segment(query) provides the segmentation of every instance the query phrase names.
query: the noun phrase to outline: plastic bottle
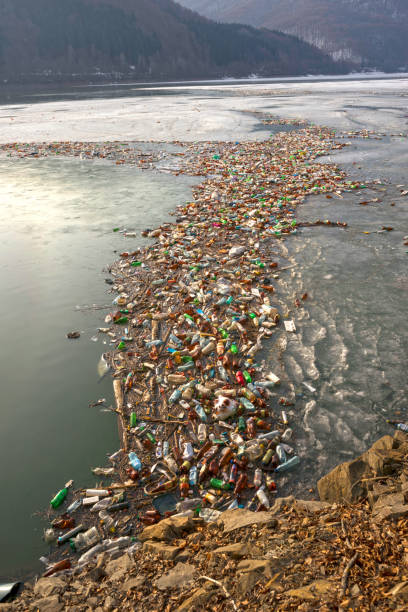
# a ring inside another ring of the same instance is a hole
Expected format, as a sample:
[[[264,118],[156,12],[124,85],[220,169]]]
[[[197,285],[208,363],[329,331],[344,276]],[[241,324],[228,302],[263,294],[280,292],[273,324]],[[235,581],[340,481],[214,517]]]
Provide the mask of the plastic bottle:
[[[229,484],[231,485],[235,485],[236,481],[237,483],[238,473],[238,467],[236,463],[232,462],[231,465],[229,477]]]
[[[264,451],[265,445],[258,439],[247,441],[245,449],[245,455],[248,457],[249,461],[255,461],[260,458]]]
[[[62,505],[68,493],[68,490],[72,483],[72,481],[68,481],[70,482],[66,483],[65,487],[59,491],[58,492],[52,499],[49,504],[55,509]]]
[[[211,478],[210,482],[210,486],[215,489],[220,490],[229,490],[232,486],[228,483],[227,483],[220,479],[215,478]]]
[[[262,485],[262,475],[263,477],[262,471],[260,468],[256,468],[254,474],[254,485],[257,489],[258,488]]]
[[[130,452],[128,455],[130,465],[131,465],[134,470],[138,472],[141,470],[142,466],[141,462],[137,455],[133,452]]]
[[[108,497],[105,497],[99,501],[91,508],[91,512],[98,512],[101,510],[105,509],[112,504],[112,498]]]
[[[290,459],[284,463],[283,463],[279,465],[275,468],[275,472],[279,473],[280,472],[286,471],[291,469],[300,463],[300,458],[296,455]]]
[[[408,432],[408,424],[402,423],[398,423],[396,427],[400,430],[406,432]]]
[[[200,423],[198,427],[197,434],[197,435],[199,442],[203,444],[205,442],[207,435],[207,431],[206,426],[204,423]]]
[[[197,402],[195,402],[195,410],[200,419],[203,423],[206,423],[208,420],[207,414],[205,412],[202,406]]]
[[[230,438],[232,442],[232,443],[238,446],[242,444],[243,444],[244,440],[239,433],[235,432],[233,432],[230,434]]]
[[[111,494],[109,490],[105,489],[86,489],[85,492],[85,496],[88,497],[96,497],[94,496],[103,497],[107,497]]]
[[[241,397],[240,401],[243,406],[244,406],[246,410],[251,411],[255,411],[255,405],[249,400],[245,397]]]
[[[189,472],[189,485],[192,487],[197,485],[198,477],[198,470],[197,466],[192,466]]]
[[[189,488],[189,484],[188,477],[186,476],[181,476],[180,478],[179,485],[179,489],[181,498],[183,499],[188,496]]]
[[[82,498],[78,498],[80,499],[75,500],[67,507],[66,511],[69,515],[70,514],[74,512],[81,507],[82,503]]]
[[[253,417],[251,417],[247,419],[246,425],[247,433],[249,438],[254,438],[256,434],[256,428],[255,421]]]
[[[246,428],[246,425],[245,420],[243,416],[239,416],[238,423],[238,431],[241,432],[245,432]]]
[[[160,441],[158,441],[155,452],[156,458],[161,459],[163,455],[162,444],[162,442]]]
[[[246,384],[245,381],[243,374],[241,371],[237,371],[235,375],[236,379],[237,383],[243,386]]]
[[[171,472],[173,472],[175,475],[178,471],[178,466],[176,462],[172,456],[171,455],[167,455],[164,459],[165,462],[169,468]]]
[[[256,495],[261,505],[265,507],[266,508],[270,508],[270,502],[263,487],[262,487],[257,490]]]
[[[282,464],[286,462],[287,458],[286,459],[286,454],[282,446],[280,444],[276,446],[276,453],[278,456],[279,460]]]
[[[136,427],[138,422],[137,415],[135,412],[131,412],[130,417],[130,426],[131,428]]]
[[[246,488],[248,480],[248,478],[246,472],[242,472],[239,477],[237,481],[234,489],[234,493],[236,496],[241,494],[240,493]]]
[[[88,530],[83,533],[79,533],[76,537],[71,539],[70,543],[73,550],[79,551],[91,546],[99,542],[101,538],[98,531],[95,526]]]
[[[252,382],[252,380],[251,376],[247,370],[244,370],[242,373],[244,379],[247,384]]]
[[[183,454],[182,456],[184,460],[190,461],[194,456],[194,451],[191,442],[185,442],[183,445]]]
[[[272,476],[268,475],[266,477],[266,488],[270,491],[276,491],[277,487],[276,484],[273,479]]]
[[[85,529],[83,525],[81,524],[80,524],[63,535],[59,537],[58,537],[57,541],[58,545],[60,545],[69,540],[78,534]]]
[[[230,461],[233,453],[231,448],[229,447],[224,447],[221,452],[220,463],[220,468],[222,468],[227,465]]]
[[[262,464],[264,465],[268,465],[270,462],[272,458],[273,454],[273,449],[268,449],[262,459]]]
[[[197,497],[188,499],[185,500],[177,503],[176,506],[176,510],[178,513],[183,512],[187,510],[193,510],[200,507],[202,503],[202,499],[200,497]]]
[[[109,529],[113,526],[114,522],[114,520],[105,509],[102,509],[99,513],[99,517],[106,528]]]

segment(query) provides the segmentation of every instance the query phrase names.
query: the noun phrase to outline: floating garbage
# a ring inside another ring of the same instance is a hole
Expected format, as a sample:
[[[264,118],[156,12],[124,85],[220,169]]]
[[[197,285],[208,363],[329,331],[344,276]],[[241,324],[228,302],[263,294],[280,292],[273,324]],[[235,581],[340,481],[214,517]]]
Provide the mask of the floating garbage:
[[[76,339],[80,338],[80,332],[78,331],[74,331],[72,332],[68,332],[66,335],[68,339]]]
[[[200,175],[202,182],[193,191],[193,199],[177,207],[175,222],[141,232],[152,241],[149,246],[132,250],[130,240],[111,270],[114,298],[105,317],[105,327],[98,328],[112,348],[102,355],[97,368],[100,378],[112,372],[121,449],[109,456],[111,467],[92,469],[96,477],[110,478],[109,484],[96,482],[94,487],[77,492],[67,509],[68,516],[76,512],[76,532],[59,532],[57,541],[74,562],[86,563],[109,546],[134,546],[132,538],[146,525],[152,525],[170,515],[202,517],[206,522],[216,521],[223,510],[237,508],[264,510],[270,508],[283,480],[296,477],[296,469],[303,458],[296,453],[296,392],[281,373],[279,357],[273,367],[258,356],[279,337],[287,343],[287,333],[296,333],[297,316],[307,305],[307,292],[289,306],[279,303],[279,276],[287,269],[279,266],[280,243],[303,229],[296,219],[296,207],[307,195],[335,193],[357,189],[336,166],[315,163],[316,157],[346,145],[333,142],[333,131],[310,126],[298,132],[290,132],[263,143],[203,143],[186,145],[180,172]],[[134,158],[119,144],[106,144],[107,155],[133,164]],[[51,155],[71,146],[79,153],[85,144],[63,145],[41,145],[39,155]],[[56,510],[68,495],[67,485],[51,502]],[[344,229],[341,221],[319,220],[311,224]],[[307,383],[302,383],[311,393],[316,389]],[[21,156],[29,149],[20,146]]]

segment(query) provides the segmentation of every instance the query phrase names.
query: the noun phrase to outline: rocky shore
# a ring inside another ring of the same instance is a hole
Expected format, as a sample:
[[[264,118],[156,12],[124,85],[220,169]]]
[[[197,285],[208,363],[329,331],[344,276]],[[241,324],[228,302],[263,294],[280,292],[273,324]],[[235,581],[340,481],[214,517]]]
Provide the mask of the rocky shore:
[[[98,481],[93,489],[72,489],[69,483],[52,499],[46,541],[53,543],[44,578],[25,588],[20,598],[2,608],[35,610],[141,610],[252,609],[302,610],[323,609],[394,610],[404,596],[405,456],[408,445],[404,434],[383,438],[357,460],[338,467],[318,482],[320,501],[299,500],[283,495],[302,458],[296,454],[296,425],[299,395],[281,366],[282,336],[296,333],[296,312],[314,298],[305,292],[288,305],[279,298],[279,278],[286,270],[281,264],[281,243],[302,227],[296,220],[296,208],[306,196],[324,193],[328,199],[366,186],[350,182],[337,166],[317,163],[318,157],[347,145],[334,140],[333,131],[295,122],[293,131],[276,135],[266,142],[202,143],[184,145],[176,171],[199,175],[202,181],[193,191],[193,200],[178,207],[175,222],[143,233],[154,241],[151,246],[123,252],[112,267],[109,281],[115,294],[114,307],[99,332],[109,338],[112,348],[101,360],[101,374],[113,374],[121,448],[109,458],[109,465],[93,469]],[[103,148],[92,149],[91,142],[35,147],[34,156],[66,154],[104,157]],[[138,163],[130,144],[108,143],[106,157],[119,163]],[[6,146],[2,149],[17,155],[30,155],[30,146]],[[316,219],[315,224],[334,228],[346,226],[341,221]],[[273,365],[265,360],[264,348],[274,351]]]
[[[216,521],[207,522],[195,517],[170,517],[144,529],[138,536],[138,544],[129,552],[118,550],[101,553],[82,568],[38,580],[35,584],[26,586],[20,598],[12,604],[0,604],[0,610],[29,610],[45,612],[137,610],[193,611],[202,609],[223,610],[359,610],[406,610],[408,599],[407,548],[408,538],[407,468],[408,436],[398,431],[394,437],[384,436],[359,458],[339,466],[318,482],[321,501],[296,500],[292,497],[278,498],[268,511],[253,512],[243,509],[225,511]]]

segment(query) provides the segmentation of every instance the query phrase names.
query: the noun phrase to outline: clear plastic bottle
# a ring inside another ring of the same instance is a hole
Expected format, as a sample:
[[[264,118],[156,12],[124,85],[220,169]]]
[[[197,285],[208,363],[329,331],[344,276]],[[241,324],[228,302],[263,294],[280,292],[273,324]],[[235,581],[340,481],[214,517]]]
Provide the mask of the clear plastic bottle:
[[[260,503],[261,504],[267,508],[270,508],[270,502],[263,487],[262,487],[257,490],[256,495]]]
[[[258,489],[262,484],[262,478],[263,474],[261,469],[260,468],[256,468],[254,474],[254,486]]]
[[[98,531],[95,526],[88,530],[83,533],[80,533],[75,537],[70,540],[71,546],[74,550],[79,551],[94,545],[99,542],[101,538]]]
[[[200,423],[198,427],[197,434],[197,435],[199,442],[203,444],[205,441],[207,437],[207,429],[205,423]]]

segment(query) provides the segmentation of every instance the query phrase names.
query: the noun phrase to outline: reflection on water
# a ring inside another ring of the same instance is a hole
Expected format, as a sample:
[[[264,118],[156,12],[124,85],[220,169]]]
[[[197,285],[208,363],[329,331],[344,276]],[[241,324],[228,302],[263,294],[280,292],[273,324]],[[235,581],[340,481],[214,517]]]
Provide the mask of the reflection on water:
[[[2,288],[1,313],[3,335],[0,348],[1,388],[0,468],[3,500],[0,510],[2,552],[0,560],[0,579],[31,570],[40,555],[48,552],[41,540],[42,523],[32,517],[33,512],[45,509],[52,495],[72,477],[79,486],[96,484],[89,467],[105,464],[105,452],[116,450],[118,443],[114,416],[87,406],[89,402],[105,396],[109,405],[112,401],[111,383],[108,377],[98,384],[96,368],[100,355],[107,348],[100,337],[97,342],[90,341],[106,312],[90,310],[80,312],[74,308],[79,304],[109,304],[113,298],[107,292],[103,268],[116,258],[113,250],[133,249],[142,243],[142,238],[127,238],[111,231],[115,226],[140,233],[141,228],[158,225],[177,204],[190,198],[193,179],[179,178],[101,162],[47,159],[39,160],[4,160],[0,161],[0,201],[2,220],[0,231],[0,284]],[[64,335],[71,330],[81,330],[80,340],[68,341]]]

